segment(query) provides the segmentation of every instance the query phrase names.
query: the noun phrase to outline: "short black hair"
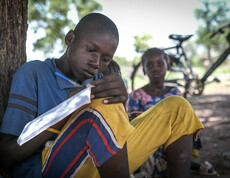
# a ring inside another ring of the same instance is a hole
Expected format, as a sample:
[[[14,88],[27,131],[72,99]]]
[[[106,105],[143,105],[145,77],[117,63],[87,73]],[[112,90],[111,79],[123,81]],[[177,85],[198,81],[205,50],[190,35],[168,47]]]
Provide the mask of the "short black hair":
[[[143,67],[143,71],[145,75],[146,73],[146,72],[144,68],[144,63],[145,65],[146,60],[149,56],[156,55],[163,55],[163,56],[166,61],[167,65],[167,69],[169,69],[169,56],[165,53],[163,49],[158,48],[154,47],[155,48],[150,48],[145,51],[141,58],[141,62]]]
[[[121,70],[119,65],[116,61],[112,60],[111,60],[109,64],[105,70],[103,72],[104,75],[112,74],[116,74],[121,75]]]
[[[111,19],[104,15],[99,13],[90,13],[82,18],[76,26],[74,30],[76,36],[77,36],[83,33],[91,33],[94,31],[100,32],[103,33],[107,32],[108,33],[119,41],[119,35],[118,30],[115,24]]]

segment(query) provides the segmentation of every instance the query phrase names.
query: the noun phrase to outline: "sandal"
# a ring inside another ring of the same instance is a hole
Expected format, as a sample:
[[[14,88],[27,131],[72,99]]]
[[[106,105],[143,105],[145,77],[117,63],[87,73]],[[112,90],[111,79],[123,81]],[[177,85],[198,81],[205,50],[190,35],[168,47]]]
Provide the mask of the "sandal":
[[[218,174],[213,167],[212,164],[207,161],[203,162],[205,163],[202,163],[199,169],[199,174],[204,175],[218,175]]]

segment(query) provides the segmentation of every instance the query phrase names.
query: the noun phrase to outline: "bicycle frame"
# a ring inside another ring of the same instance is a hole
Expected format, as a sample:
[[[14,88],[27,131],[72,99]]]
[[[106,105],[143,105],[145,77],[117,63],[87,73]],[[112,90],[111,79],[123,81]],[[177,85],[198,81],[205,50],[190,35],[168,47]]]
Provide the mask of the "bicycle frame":
[[[184,96],[185,98],[188,92],[191,95],[200,95],[203,91],[205,84],[206,81],[211,74],[225,61],[230,53],[230,31],[229,34],[227,36],[228,48],[224,50],[224,51],[211,66],[205,73],[201,79],[197,79],[194,73],[191,65],[187,57],[183,47],[182,44],[183,41],[185,41],[186,40],[181,41],[175,46],[166,48],[164,48],[164,50],[168,50],[176,48],[177,52],[180,56],[179,57],[180,60],[182,56],[183,56],[188,66],[187,68],[189,69],[189,74],[185,76],[184,77],[186,81],[185,87],[184,85],[185,91]],[[210,38],[211,38],[217,34],[219,33],[223,33],[223,29],[228,27],[229,29],[230,25],[230,22],[229,24],[221,28],[216,32],[212,34]],[[170,80],[167,82],[176,83],[177,83],[178,86],[182,86],[178,83],[179,80],[183,80],[181,79],[173,79],[175,80]],[[178,40],[176,38],[176,37],[174,39]]]
[[[184,96],[186,99],[187,94],[194,95],[198,95],[202,94],[204,87],[209,76],[225,61],[230,53],[230,32],[229,32],[226,39],[228,43],[228,48],[224,50],[224,51],[211,66],[205,73],[201,79],[198,79],[194,72],[191,64],[189,59],[188,59],[184,49],[182,45],[182,43],[191,37],[193,35],[177,35],[173,34],[169,36],[169,38],[174,40],[177,42],[175,46],[173,46],[162,49],[166,51],[169,50],[176,49],[176,53],[179,57],[175,58],[178,65],[179,66],[172,66],[171,71],[180,72],[184,73],[183,74],[183,79],[176,79],[166,80],[166,82],[170,83],[174,83],[178,85],[176,86],[181,86],[185,88]],[[140,61],[138,64],[134,66],[134,69],[131,75],[132,85],[132,91],[134,88],[134,78],[138,69],[141,65]],[[230,28],[230,23],[220,28],[210,36],[210,38],[214,37],[216,34],[223,33],[223,29],[228,28]],[[185,85],[180,83],[181,80],[185,80]],[[172,56],[169,55],[171,58],[172,60]],[[183,57],[184,61],[181,60]]]
[[[205,82],[210,75],[214,72],[216,68],[220,66],[227,58],[227,57],[230,53],[230,46],[229,46],[216,61],[213,65],[212,63],[212,65],[201,79],[202,82]]]
[[[176,54],[180,56],[177,58],[181,59],[183,57],[186,63],[187,67],[185,65],[185,67],[189,69],[189,72],[188,70],[187,75],[191,74],[192,76],[192,78],[196,78],[196,77],[192,68],[192,66],[189,60],[188,59],[184,49],[182,45],[182,43],[180,43],[175,46],[164,48],[162,49],[166,51],[168,50],[175,49],[176,49]],[[181,53],[180,51],[181,49]]]

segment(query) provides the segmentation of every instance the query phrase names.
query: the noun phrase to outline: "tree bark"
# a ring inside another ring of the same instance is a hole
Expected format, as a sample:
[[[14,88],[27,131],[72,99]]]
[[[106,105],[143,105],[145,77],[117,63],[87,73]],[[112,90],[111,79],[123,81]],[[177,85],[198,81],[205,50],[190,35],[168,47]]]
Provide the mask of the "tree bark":
[[[22,64],[26,62],[26,44],[27,22],[27,18],[28,0],[1,0],[0,3],[0,126],[2,121],[3,116],[6,109],[11,82],[12,78],[14,74]]]

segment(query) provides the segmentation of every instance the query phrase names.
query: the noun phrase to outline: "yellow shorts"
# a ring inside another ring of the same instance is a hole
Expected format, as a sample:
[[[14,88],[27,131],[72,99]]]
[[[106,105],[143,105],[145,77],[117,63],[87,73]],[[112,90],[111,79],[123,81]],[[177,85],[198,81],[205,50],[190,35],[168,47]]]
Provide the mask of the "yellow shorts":
[[[123,146],[126,139],[127,146],[130,174],[134,171],[146,161],[151,154],[155,151],[163,144],[166,148],[172,143],[179,138],[184,135],[189,135],[195,133],[196,136],[202,128],[203,129],[204,127],[197,117],[188,101],[181,97],[175,96],[170,96],[160,102],[130,122],[131,126],[124,126],[129,128],[128,136],[119,136],[119,130],[114,130],[114,134],[118,141],[121,146]],[[109,118],[110,124],[118,124],[115,122],[111,122],[111,120],[117,119],[119,121],[121,119],[127,120],[127,116],[122,108],[123,108],[122,104],[106,105],[102,104],[102,98],[97,100],[93,100],[89,107],[93,108],[103,115],[105,118]],[[77,173],[75,177],[100,177],[98,173],[97,169],[91,158],[89,158]],[[121,125],[125,125],[128,123],[126,121]],[[110,125],[112,129],[117,127]],[[114,113],[120,113],[119,115]],[[64,127],[68,127],[68,124]],[[134,127],[136,129],[131,129]],[[119,116],[119,120],[117,117]]]
[[[134,171],[148,159],[148,157],[162,145],[164,145],[165,149],[172,143],[182,136],[185,135],[189,135],[195,133],[195,136],[197,136],[200,130],[204,128],[203,124],[199,120],[188,101],[183,98],[179,96],[170,96],[161,101],[130,122],[136,128],[135,130],[128,139],[127,142],[128,157],[129,161],[130,173]]]

